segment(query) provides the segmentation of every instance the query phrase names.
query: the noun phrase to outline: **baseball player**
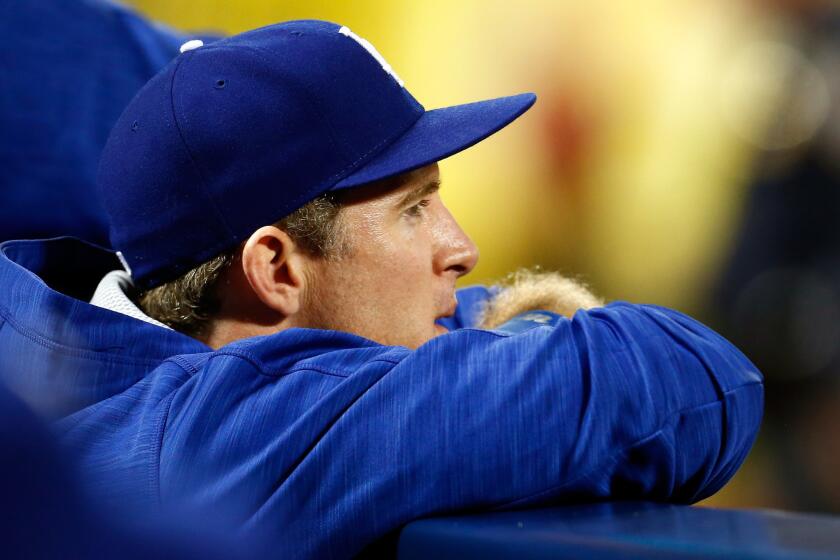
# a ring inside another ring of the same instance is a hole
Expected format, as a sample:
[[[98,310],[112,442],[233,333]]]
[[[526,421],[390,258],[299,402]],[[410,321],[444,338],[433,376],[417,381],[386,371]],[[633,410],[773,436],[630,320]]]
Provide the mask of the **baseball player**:
[[[279,557],[333,558],[350,556],[415,518],[455,511],[524,507],[572,500],[645,499],[691,503],[720,489],[742,463],[758,431],[762,410],[762,376],[736,348],[702,325],[677,312],[656,306],[601,302],[581,286],[553,275],[521,274],[508,289],[469,288],[455,292],[455,281],[475,267],[478,251],[439,198],[441,160],[488,137],[524,113],[536,99],[531,93],[428,111],[412,97],[397,74],[371,44],[346,27],[316,20],[271,25],[205,45],[195,41],[142,89],[117,121],[101,159],[99,180],[115,253],[69,238],[0,244],[0,377],[52,422],[64,445],[76,455],[94,495],[142,508],[173,504],[196,511],[224,512],[232,529],[268,535]],[[79,262],[90,275],[73,275]]]

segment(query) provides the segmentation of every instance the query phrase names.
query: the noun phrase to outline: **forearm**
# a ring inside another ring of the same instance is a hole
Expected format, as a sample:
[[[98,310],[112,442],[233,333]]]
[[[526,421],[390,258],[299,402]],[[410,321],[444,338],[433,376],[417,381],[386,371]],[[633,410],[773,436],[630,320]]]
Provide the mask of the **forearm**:
[[[691,502],[713,493],[732,475],[750,448],[761,417],[761,378],[755,369],[735,348],[695,321],[669,310],[626,304],[616,304],[577,314],[552,326],[539,326],[519,334],[467,328],[437,338],[409,354],[376,382],[331,429],[321,443],[341,446],[337,456],[365,456],[352,466],[377,475],[364,494],[398,495],[403,498],[378,523],[394,528],[413,518],[472,507],[508,507],[593,499],[642,499]],[[345,478],[366,480],[362,474],[345,474],[333,485],[337,492]],[[367,515],[364,507],[344,515]]]

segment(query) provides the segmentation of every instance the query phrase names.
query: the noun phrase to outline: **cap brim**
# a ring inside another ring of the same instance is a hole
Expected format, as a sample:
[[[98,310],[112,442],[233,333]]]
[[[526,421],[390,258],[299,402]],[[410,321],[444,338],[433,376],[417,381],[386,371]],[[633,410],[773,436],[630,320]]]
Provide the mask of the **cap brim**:
[[[380,153],[361,167],[335,184],[331,190],[343,189],[358,186],[419,168],[450,156],[472,146],[503,128],[524,113],[534,104],[536,97],[532,92],[517,95],[426,111],[412,127]]]

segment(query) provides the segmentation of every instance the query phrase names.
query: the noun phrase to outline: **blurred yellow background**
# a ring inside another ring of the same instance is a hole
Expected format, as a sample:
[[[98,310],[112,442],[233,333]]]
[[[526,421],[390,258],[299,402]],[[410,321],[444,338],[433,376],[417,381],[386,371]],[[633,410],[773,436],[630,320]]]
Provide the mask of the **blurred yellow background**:
[[[532,111],[503,133],[442,163],[444,200],[482,251],[480,263],[466,283],[490,282],[518,267],[540,265],[581,277],[607,298],[662,304],[704,317],[704,301],[728,254],[756,154],[782,94],[784,72],[796,54],[783,46],[791,31],[788,21],[766,3],[728,0],[589,0],[524,0],[518,3],[496,0],[400,2],[368,0],[354,2],[238,0],[136,0],[129,3],[146,16],[184,31],[229,34],[283,20],[315,17],[340,22],[375,44],[420,102],[430,108],[534,90],[540,98]],[[704,503],[708,505],[781,506],[774,490],[781,483],[760,466],[769,460],[760,441],[744,468],[724,491]],[[799,132],[802,140],[810,133],[806,123]]]

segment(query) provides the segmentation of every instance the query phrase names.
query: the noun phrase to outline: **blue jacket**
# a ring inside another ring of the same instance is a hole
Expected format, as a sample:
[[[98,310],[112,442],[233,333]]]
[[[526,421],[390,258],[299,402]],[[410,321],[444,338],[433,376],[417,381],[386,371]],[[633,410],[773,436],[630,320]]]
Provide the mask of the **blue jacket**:
[[[477,305],[488,295],[484,288],[460,290],[458,313],[445,324],[453,330],[415,350],[383,346],[348,333],[299,329],[239,341],[215,351],[192,338],[85,303],[102,274],[119,266],[111,253],[69,238],[47,241],[15,241],[0,246],[0,378],[54,423],[62,441],[80,460],[91,490],[102,496],[138,504],[176,503],[225,512],[238,528],[271,535],[279,556],[339,558],[348,556],[412,519],[446,512],[511,508],[590,499],[648,499],[692,503],[720,489],[744,460],[759,428],[763,402],[762,375],[736,348],[707,328],[680,313],[657,306],[616,303],[529,328],[489,331],[470,328]],[[73,275],[80,262],[91,276]]]

